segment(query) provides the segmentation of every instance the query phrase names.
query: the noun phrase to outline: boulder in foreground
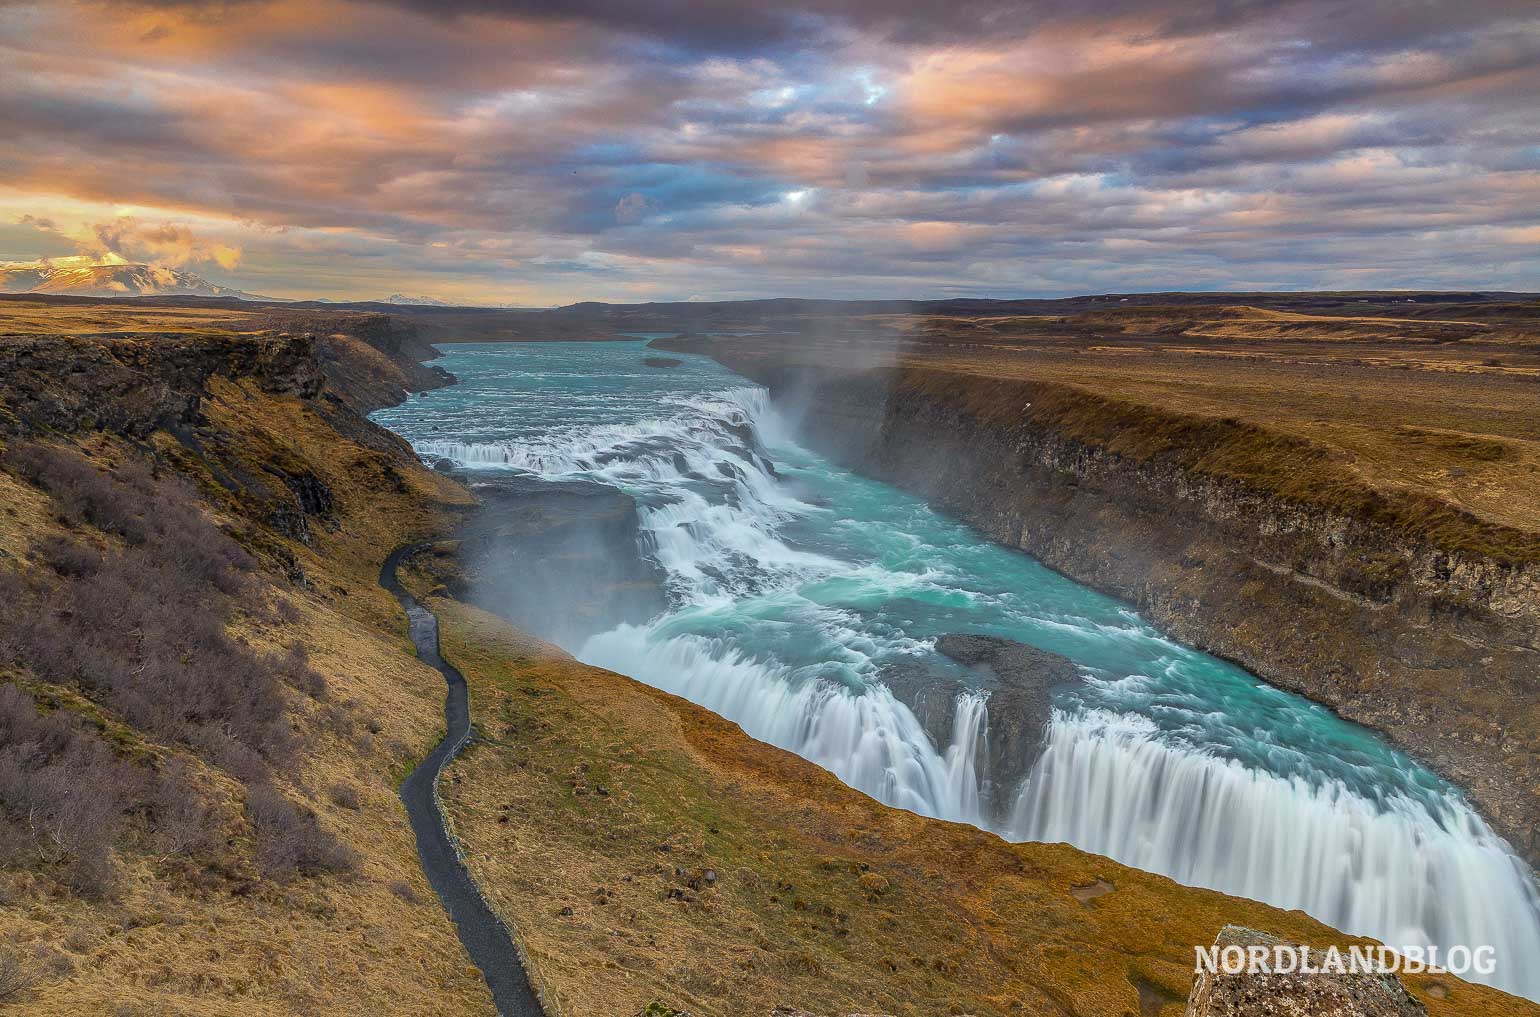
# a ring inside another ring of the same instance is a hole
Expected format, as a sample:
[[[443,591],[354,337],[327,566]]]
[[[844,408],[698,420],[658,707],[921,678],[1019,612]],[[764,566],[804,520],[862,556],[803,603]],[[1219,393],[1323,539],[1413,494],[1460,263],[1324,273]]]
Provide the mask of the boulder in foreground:
[[[1253,973],[1230,974],[1199,972],[1185,1012],[1186,1017],[1425,1017],[1426,1009],[1409,995],[1393,974]],[[1215,948],[1264,946],[1270,949],[1285,943],[1275,936],[1231,924],[1222,929],[1215,942]]]

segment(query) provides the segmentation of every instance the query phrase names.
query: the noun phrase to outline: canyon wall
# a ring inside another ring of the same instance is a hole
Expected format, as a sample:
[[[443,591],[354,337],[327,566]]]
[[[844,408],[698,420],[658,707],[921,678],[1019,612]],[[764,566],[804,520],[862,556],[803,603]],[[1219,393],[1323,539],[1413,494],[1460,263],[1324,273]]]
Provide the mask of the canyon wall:
[[[1530,556],[1533,539],[1433,506],[1342,486],[1288,496],[1237,469],[1237,448],[1269,463],[1313,460],[1318,451],[1241,422],[1150,411],[1064,385],[989,378],[925,367],[853,372],[800,367],[719,347],[696,349],[765,384],[796,418],[808,444],[844,464],[922,496],[1002,544],[1022,550],[1077,581],[1132,602],[1169,633],[1382,733],[1463,788],[1487,818],[1533,865],[1540,857],[1540,708],[1540,561]]]

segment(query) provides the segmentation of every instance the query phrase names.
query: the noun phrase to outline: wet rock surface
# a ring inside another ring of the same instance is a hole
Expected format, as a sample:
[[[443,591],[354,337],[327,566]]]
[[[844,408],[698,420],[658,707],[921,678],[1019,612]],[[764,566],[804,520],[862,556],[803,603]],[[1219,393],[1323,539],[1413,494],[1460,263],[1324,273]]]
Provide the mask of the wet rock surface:
[[[1233,974],[1201,972],[1198,976],[1185,1011],[1185,1017],[1425,1017],[1425,1007],[1410,996],[1394,975],[1300,973]],[[1267,933],[1232,925],[1224,928],[1214,942],[1216,947],[1263,947],[1271,949],[1285,942]]]
[[[972,634],[946,634],[936,641],[937,652],[967,668],[969,673],[945,672],[921,665],[890,668],[882,677],[897,697],[910,707],[938,748],[952,743],[959,697],[969,692],[985,692],[988,697],[984,758],[977,761],[983,775],[987,812],[1003,819],[1020,784],[1030,772],[1043,749],[1045,732],[1052,712],[1052,691],[1078,683],[1081,679],[1078,669],[1068,658],[1018,642],[991,636]]]
[[[541,637],[571,648],[587,637],[622,623],[641,623],[666,607],[663,572],[643,554],[635,500],[612,487],[584,482],[553,483],[525,477],[491,477],[467,474],[460,477],[471,485],[481,505],[460,531],[462,573],[451,583],[451,592]]]
[[[684,361],[674,358],[653,356],[644,359],[644,364],[649,367],[666,369],[678,367],[682,365]]]

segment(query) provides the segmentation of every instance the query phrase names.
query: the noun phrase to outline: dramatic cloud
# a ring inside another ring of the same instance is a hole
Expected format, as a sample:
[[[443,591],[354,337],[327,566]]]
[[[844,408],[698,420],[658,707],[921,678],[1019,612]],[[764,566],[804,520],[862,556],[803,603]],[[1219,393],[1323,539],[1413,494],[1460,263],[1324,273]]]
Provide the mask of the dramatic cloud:
[[[240,262],[240,250],[231,245],[199,239],[187,226],[171,223],[147,225],[128,215],[107,222],[94,224],[85,248],[129,262],[145,261],[170,267],[182,267],[191,264],[214,264],[227,270],[234,270]]]
[[[724,0],[534,3],[521,0],[267,0],[23,3],[0,5],[0,261],[57,256],[64,241],[79,253],[203,269],[220,281],[279,295],[377,296],[397,289],[468,301],[534,303],[784,294],[851,295],[1044,294],[1126,289],[1330,286],[1540,288],[1540,113],[1540,16],[1532,2],[1165,2],[900,4],[867,0],[751,6]]]

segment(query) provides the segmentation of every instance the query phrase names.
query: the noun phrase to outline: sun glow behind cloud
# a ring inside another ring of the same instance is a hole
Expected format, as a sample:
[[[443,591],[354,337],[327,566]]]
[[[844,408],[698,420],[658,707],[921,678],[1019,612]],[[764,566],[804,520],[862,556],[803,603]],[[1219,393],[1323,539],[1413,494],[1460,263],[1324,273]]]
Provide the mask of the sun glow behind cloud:
[[[1057,10],[1009,3],[933,8],[855,0],[836,6],[596,5],[259,0],[215,4],[99,2],[0,6],[0,260],[112,257],[197,269],[222,282],[284,296],[376,297],[398,289],[475,302],[664,299],[689,296],[1035,294],[1127,289],[1328,286],[1540,287],[1533,236],[1540,226],[1539,22],[1531,5],[1389,3],[1370,12],[1306,0],[1246,10],[1127,0]]]

